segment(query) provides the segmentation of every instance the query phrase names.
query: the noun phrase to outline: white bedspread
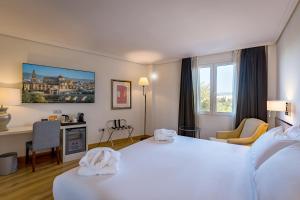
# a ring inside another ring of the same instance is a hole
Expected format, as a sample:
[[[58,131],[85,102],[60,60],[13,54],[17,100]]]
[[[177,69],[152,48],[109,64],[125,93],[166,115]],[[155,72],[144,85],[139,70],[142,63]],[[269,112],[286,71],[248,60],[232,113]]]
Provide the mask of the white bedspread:
[[[253,200],[252,185],[247,155],[249,147],[234,145],[179,136],[175,141],[176,142],[159,144],[151,138],[135,144],[121,150],[122,156],[119,173],[115,175],[105,175],[88,177],[84,177],[77,175],[78,168],[74,168],[55,178],[53,188],[54,198],[57,200]]]

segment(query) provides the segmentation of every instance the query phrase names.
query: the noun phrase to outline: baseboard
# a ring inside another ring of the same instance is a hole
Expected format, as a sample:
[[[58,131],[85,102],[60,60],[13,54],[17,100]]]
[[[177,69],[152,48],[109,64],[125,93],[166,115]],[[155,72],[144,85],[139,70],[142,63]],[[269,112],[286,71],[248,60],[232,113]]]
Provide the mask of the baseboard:
[[[111,142],[109,142],[106,141],[104,142],[89,144],[88,146],[88,149],[90,149],[100,146],[111,146]],[[117,139],[113,140],[113,142],[114,144],[123,143],[131,139],[129,138],[120,138],[122,139]],[[143,136],[145,135],[139,135],[137,136],[133,136],[132,139],[135,140],[139,140],[144,137],[148,137],[147,138],[152,137],[148,135]]]

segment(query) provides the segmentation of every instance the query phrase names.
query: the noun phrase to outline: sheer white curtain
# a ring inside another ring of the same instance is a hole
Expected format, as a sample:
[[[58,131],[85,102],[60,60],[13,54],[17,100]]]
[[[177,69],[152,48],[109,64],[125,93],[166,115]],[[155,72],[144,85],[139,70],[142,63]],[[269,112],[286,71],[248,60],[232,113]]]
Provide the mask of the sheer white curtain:
[[[217,63],[227,63],[232,62],[235,66],[234,77],[233,99],[232,128],[234,128],[235,124],[236,111],[237,103],[238,86],[239,74],[240,60],[240,56],[241,50],[235,50],[235,51],[218,54],[203,56],[193,57],[192,60],[192,76],[193,82],[194,98],[195,120],[195,125],[199,127],[200,127],[200,115],[201,117],[200,110],[201,106],[200,105],[200,71],[201,67],[199,66],[211,66],[216,64]]]
[[[193,82],[194,100],[195,118],[195,125],[198,127],[200,127],[200,117],[199,119],[200,113],[200,69],[198,66],[198,57],[193,57],[192,60],[192,76]]]
[[[235,75],[233,97],[234,102],[233,103],[233,125],[232,123],[233,128],[235,128],[236,116],[237,102],[238,92],[239,78],[240,62],[240,58],[241,50],[236,50],[234,51],[233,52],[233,63],[235,66]]]

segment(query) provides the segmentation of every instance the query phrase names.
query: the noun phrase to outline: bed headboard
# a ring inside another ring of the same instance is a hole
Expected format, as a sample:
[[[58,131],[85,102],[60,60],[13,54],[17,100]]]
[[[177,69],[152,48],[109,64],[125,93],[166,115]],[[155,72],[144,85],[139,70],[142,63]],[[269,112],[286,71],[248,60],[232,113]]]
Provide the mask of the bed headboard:
[[[285,130],[294,125],[292,125],[292,124],[281,119],[277,117],[275,117],[275,126],[277,127],[278,126],[282,126],[284,129]]]

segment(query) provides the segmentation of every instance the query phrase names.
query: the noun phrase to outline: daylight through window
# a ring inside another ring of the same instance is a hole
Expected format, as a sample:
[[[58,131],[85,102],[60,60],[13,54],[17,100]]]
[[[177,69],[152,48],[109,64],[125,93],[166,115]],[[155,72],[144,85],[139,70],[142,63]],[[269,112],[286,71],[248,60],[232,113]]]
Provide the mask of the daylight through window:
[[[234,100],[235,76],[235,66],[231,63],[227,63],[223,64],[216,64],[205,66],[200,66],[199,74],[200,80],[200,113],[232,113],[233,111]]]

